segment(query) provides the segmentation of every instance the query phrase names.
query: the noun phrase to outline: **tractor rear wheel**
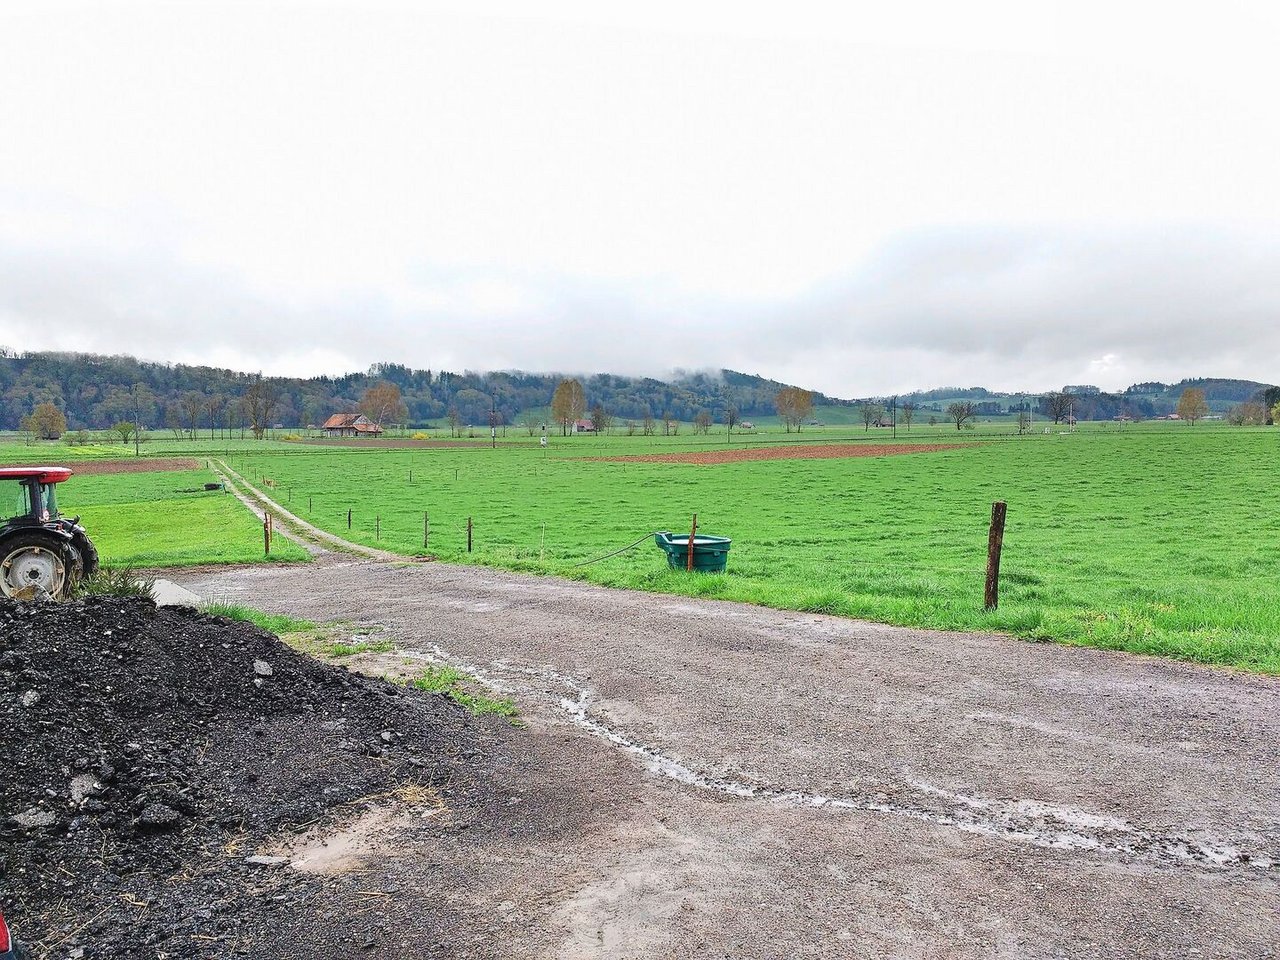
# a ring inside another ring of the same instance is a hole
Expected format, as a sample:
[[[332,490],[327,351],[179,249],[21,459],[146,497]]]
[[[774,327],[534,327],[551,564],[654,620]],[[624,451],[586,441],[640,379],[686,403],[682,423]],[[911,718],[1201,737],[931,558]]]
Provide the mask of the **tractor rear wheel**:
[[[15,533],[0,540],[0,591],[7,597],[22,600],[42,599],[46,597],[61,599],[66,594],[80,559],[70,545],[55,535],[43,531],[35,530]]]
[[[72,542],[80,558],[80,562],[76,574],[76,579],[83,580],[90,578],[96,573],[99,567],[99,557],[95,546],[85,533],[77,531],[73,535]]]

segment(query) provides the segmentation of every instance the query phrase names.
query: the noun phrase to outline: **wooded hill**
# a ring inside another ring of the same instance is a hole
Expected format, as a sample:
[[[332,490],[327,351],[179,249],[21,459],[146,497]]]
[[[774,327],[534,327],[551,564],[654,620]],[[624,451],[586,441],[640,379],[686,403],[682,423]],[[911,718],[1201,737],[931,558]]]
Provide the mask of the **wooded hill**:
[[[204,406],[196,421],[207,426],[211,400],[223,400],[215,417],[220,424],[237,415],[235,406],[259,376],[210,367],[144,362],[131,357],[69,353],[0,351],[0,429],[16,429],[38,403],[51,402],[65,414],[69,429],[100,429],[134,417],[133,385],[145,387],[138,418],[145,425],[159,429],[175,418],[188,422],[182,408],[196,393],[205,399],[192,403],[193,409]],[[400,388],[410,427],[444,424],[450,410],[457,409],[460,424],[487,425],[494,404],[504,423],[515,424],[523,411],[547,409],[562,375],[510,371],[489,373],[416,370],[400,364],[376,364],[366,372],[335,377],[295,378],[260,378],[271,385],[277,395],[269,420],[289,426],[322,424],[333,412],[353,412],[367,389],[384,380]],[[578,376],[585,389],[588,409],[600,403],[616,419],[670,416],[689,423],[704,409],[718,421],[732,404],[744,418],[773,415],[774,399],[784,383],[724,369],[718,372],[677,373],[670,381],[603,374]],[[814,393],[815,405],[840,405],[852,402]]]
[[[512,371],[483,373],[418,370],[399,364],[376,364],[367,371],[337,377],[271,378],[219,368],[146,362],[131,357],[51,352],[21,353],[0,349],[0,429],[15,430],[39,403],[50,402],[65,414],[69,429],[101,429],[135,417],[134,385],[141,385],[137,419],[153,429],[192,420],[188,408],[199,425],[240,423],[243,415],[236,406],[258,379],[270,385],[276,395],[269,421],[291,427],[322,424],[333,412],[354,412],[367,389],[384,380],[399,387],[407,411],[407,425],[414,427],[442,426],[453,408],[461,425],[487,425],[494,404],[503,423],[515,425],[526,410],[546,411],[562,375]],[[576,376],[585,388],[587,410],[600,403],[615,420],[664,416],[691,423],[704,409],[718,423],[731,405],[742,420],[776,415],[775,398],[786,383],[729,370],[714,372],[678,372],[669,380],[602,374]],[[1143,418],[1172,413],[1184,388],[1203,389],[1210,407],[1216,413],[1266,394],[1270,385],[1248,380],[1197,378],[1170,384],[1155,382],[1136,384],[1119,393],[1107,393],[1087,384],[1068,387],[1079,419],[1107,419],[1124,414]],[[980,417],[1020,410],[1026,395],[990,391],[981,387],[955,387],[901,394],[897,403],[913,402],[923,409],[942,409],[952,400],[973,400]],[[812,393],[819,419],[822,407],[854,407],[859,402]],[[1043,413],[1043,399],[1031,396],[1029,402]]]
[[[1275,402],[1272,385],[1249,380],[1214,378],[1188,378],[1175,383],[1149,382],[1135,384],[1120,392],[1107,392],[1088,384],[1065,385],[1058,391],[1047,391],[1042,394],[1019,394],[993,391],[980,387],[947,387],[901,395],[897,400],[914,402],[924,409],[941,410],[950,402],[958,400],[972,401],[979,416],[1000,415],[1017,412],[1025,404],[1037,414],[1045,415],[1047,393],[1066,393],[1072,395],[1074,415],[1080,420],[1107,420],[1123,415],[1139,418],[1149,418],[1173,413],[1184,390],[1193,388],[1202,389],[1211,412],[1223,413],[1239,404],[1251,401],[1263,402],[1269,408]]]

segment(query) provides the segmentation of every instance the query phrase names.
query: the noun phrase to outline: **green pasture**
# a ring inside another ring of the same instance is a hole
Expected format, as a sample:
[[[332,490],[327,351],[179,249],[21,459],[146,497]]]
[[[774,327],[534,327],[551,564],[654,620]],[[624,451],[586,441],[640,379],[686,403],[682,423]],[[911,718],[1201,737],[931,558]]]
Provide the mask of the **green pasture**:
[[[252,481],[271,479],[277,499],[317,525],[355,541],[412,554],[423,552],[424,511],[431,522],[430,552],[441,559],[577,577],[612,586],[736,600],[915,626],[1006,631],[1024,638],[1113,648],[1280,673],[1280,520],[1276,500],[1280,430],[1162,424],[1145,430],[1096,428],[1019,437],[971,432],[960,450],[892,457],[763,461],[714,466],[589,461],[579,457],[698,448],[704,438],[556,438],[545,452],[535,445],[416,450],[291,447],[232,452],[231,465]],[[576,566],[661,529],[686,530],[695,512],[702,531],[735,539],[726,575],[692,576],[666,569],[662,554],[650,543],[596,564]],[[989,614],[981,608],[989,504],[998,498],[1009,502],[1000,609]],[[466,518],[474,518],[474,553],[466,554]],[[950,433],[922,431],[915,440],[955,439]],[[815,440],[832,434],[828,430],[789,439]],[[774,434],[758,443],[788,439]]]
[[[160,567],[196,564],[261,562],[264,558],[261,523],[229,493],[202,490],[204,484],[217,479],[212,473],[202,470],[75,476],[59,488],[59,508],[65,515],[78,515],[98,547],[103,564],[111,566]],[[271,560],[308,560],[306,552],[279,536],[274,541]]]
[[[284,504],[314,524],[355,541],[409,554],[587,579],[611,586],[720,598],[925,627],[1006,631],[1020,637],[1113,648],[1280,673],[1280,513],[1276,510],[1280,430],[1207,424],[1082,424],[1077,433],[1037,423],[1034,434],[1018,438],[1007,420],[959,432],[950,426],[899,428],[898,441],[961,441],[961,450],[874,458],[757,461],[718,466],[592,461],[591,457],[836,440],[888,442],[890,432],[843,424],[790,435],[767,425],[752,436],[696,435],[685,427],[678,436],[552,436],[548,449],[515,427],[494,451],[485,437],[458,448],[365,449],[282,441],[184,441],[155,437],[143,446],[144,456],[220,457]],[[181,493],[213,477],[202,471],[76,477],[62,490],[65,511],[82,514],[108,562],[155,565],[262,560],[261,527],[246,510],[227,494]],[[686,530],[695,511],[702,531],[735,539],[726,575],[691,575],[667,570],[663,556],[650,542],[599,563],[576,567],[660,529]],[[981,609],[986,536],[991,500],[1009,501],[1000,609],[989,614]],[[0,444],[0,462],[63,461],[124,454],[120,447]],[[302,551],[277,538],[274,559],[305,559]],[[466,553],[466,518],[474,521],[474,553]],[[423,549],[424,511],[430,519],[430,547]]]

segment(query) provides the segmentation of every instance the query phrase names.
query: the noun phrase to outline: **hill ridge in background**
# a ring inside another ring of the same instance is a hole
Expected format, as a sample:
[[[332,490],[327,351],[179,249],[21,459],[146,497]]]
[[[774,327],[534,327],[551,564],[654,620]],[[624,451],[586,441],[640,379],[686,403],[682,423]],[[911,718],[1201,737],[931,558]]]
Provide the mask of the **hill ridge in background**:
[[[332,413],[354,410],[366,388],[386,379],[401,388],[411,426],[443,422],[451,408],[456,407],[462,424],[487,424],[494,404],[506,424],[515,424],[523,412],[548,408],[555,386],[566,376],[576,376],[584,385],[588,406],[601,402],[613,417],[637,420],[670,412],[677,420],[690,421],[704,408],[718,420],[731,404],[745,417],[773,415],[775,395],[786,383],[736,371],[677,371],[670,380],[609,374],[530,373],[521,371],[459,372],[412,368],[398,363],[376,363],[365,372],[313,377],[261,377],[279,388],[281,398],[272,419],[288,425],[321,423]],[[134,383],[142,383],[151,395],[141,418],[146,424],[164,424],[165,410],[191,392],[235,398],[242,396],[257,375],[223,368],[141,361],[133,357],[46,351],[22,353],[0,349],[0,429],[15,429],[36,404],[50,401],[66,413],[69,429],[104,428],[116,421],[133,419],[133,404],[128,392]],[[814,391],[815,405],[836,406],[854,403]]]
[[[219,395],[232,400],[242,396],[257,375],[216,367],[143,361],[131,357],[48,351],[22,353],[0,349],[0,429],[15,429],[38,402],[52,402],[65,412],[71,429],[102,428],[134,416],[129,390],[137,382],[148,388],[142,420],[154,426],[162,426],[187,394]],[[462,372],[412,368],[398,363],[377,363],[364,372],[314,377],[262,377],[279,388],[280,400],[272,419],[289,425],[322,423],[331,413],[353,411],[366,389],[383,379],[399,386],[408,409],[409,425],[441,424],[454,407],[462,424],[487,424],[494,404],[504,423],[514,424],[530,410],[544,416],[556,385],[566,374],[516,371]],[[730,405],[745,419],[775,415],[774,397],[783,386],[803,386],[723,368],[715,371],[675,371],[668,380],[603,373],[573,375],[582,381],[589,406],[600,402],[614,418],[640,420],[669,413],[678,420],[690,421],[704,408],[719,422]],[[1172,411],[1183,388],[1201,387],[1215,412],[1253,398],[1271,385],[1255,381],[1219,378],[1190,378],[1171,384],[1152,382],[1136,384],[1117,394],[1084,384],[1072,388],[1080,399],[1077,417],[1105,420],[1125,412],[1148,418]],[[899,394],[898,402],[912,401],[924,409],[943,409],[952,399],[974,400],[983,416],[1003,414],[1040,394],[992,391],[982,387],[950,387]],[[826,408],[834,421],[854,419],[852,411],[838,411],[862,402],[813,391],[818,418]],[[207,410],[197,421],[207,425]]]

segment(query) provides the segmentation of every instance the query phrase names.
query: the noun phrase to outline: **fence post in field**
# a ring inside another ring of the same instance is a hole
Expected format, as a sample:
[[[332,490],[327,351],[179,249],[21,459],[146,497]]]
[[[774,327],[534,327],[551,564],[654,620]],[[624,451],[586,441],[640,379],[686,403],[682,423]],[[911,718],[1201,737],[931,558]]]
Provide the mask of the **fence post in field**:
[[[271,546],[270,537],[270,514],[264,511],[263,522],[264,556],[269,555]]]
[[[380,515],[377,515],[375,522],[375,540],[380,540]]]
[[[687,552],[687,572],[691,572],[693,568],[694,546],[697,524],[696,512],[693,516],[691,531],[689,538]]]
[[[473,535],[473,527],[472,518],[468,516],[467,523],[467,552],[472,553]]]
[[[998,608],[999,572],[1007,505],[1005,501],[997,501],[992,503],[992,509],[989,533],[985,589],[985,609],[989,611]]]
[[[347,526],[350,531],[352,524],[352,509],[349,507],[347,515]]]
[[[429,515],[427,511],[424,511],[424,549],[428,548],[430,526],[429,528]]]

